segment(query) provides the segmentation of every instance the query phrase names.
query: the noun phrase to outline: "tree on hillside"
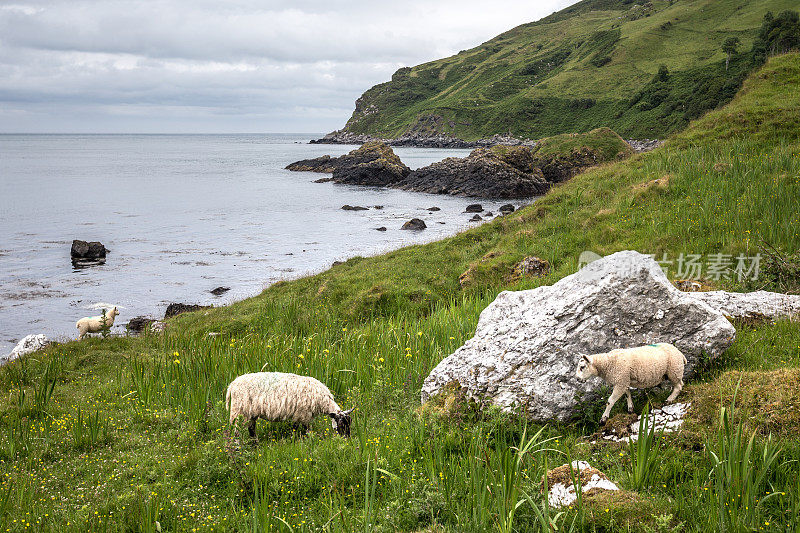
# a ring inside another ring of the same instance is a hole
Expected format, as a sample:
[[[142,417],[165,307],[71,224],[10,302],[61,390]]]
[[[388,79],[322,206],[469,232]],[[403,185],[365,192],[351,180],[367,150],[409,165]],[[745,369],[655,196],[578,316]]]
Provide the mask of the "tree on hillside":
[[[795,11],[786,11],[780,13],[776,18],[770,11],[766,14],[757,38],[753,46],[754,57],[758,61],[764,61],[767,55],[772,55],[800,49],[800,15]]]
[[[736,53],[738,47],[741,43],[738,37],[728,37],[724,42],[722,46],[722,50],[726,55],[726,64],[725,66],[727,72],[729,65],[732,55]]]

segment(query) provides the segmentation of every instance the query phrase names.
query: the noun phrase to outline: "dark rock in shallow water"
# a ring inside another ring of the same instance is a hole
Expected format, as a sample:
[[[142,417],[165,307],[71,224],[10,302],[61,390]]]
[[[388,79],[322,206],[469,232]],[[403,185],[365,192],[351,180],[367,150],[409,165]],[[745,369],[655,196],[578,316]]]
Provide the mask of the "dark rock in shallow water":
[[[299,161],[288,165],[287,169],[297,171],[332,172],[332,181],[347,184],[377,186],[386,186],[400,181],[409,174],[410,170],[391,149],[388,145],[378,141],[369,141],[359,148],[339,157],[325,156],[313,159]]]
[[[500,213],[507,214],[507,213],[511,213],[515,211],[515,207],[511,204],[504,204],[506,205],[502,205],[499,209]]]
[[[435,206],[427,208],[428,211],[433,212],[439,211],[442,210],[438,207]]]
[[[381,210],[385,208],[384,207],[383,205],[376,205],[372,207],[377,210]]]
[[[550,187],[539,169],[534,166],[533,152],[529,148],[522,146],[495,146],[491,148],[478,148],[464,158],[450,158],[413,171],[400,183],[395,186],[401,189],[420,192],[489,198],[526,198],[545,193]]]
[[[489,217],[493,216],[493,213],[490,211],[488,211],[483,215],[488,218]]]
[[[332,177],[325,177],[327,178],[322,178],[314,180],[312,181],[315,183],[326,183],[334,180],[333,179]]]
[[[368,208],[360,206],[352,206],[348,204],[346,204],[341,207],[342,210],[351,211],[359,211],[368,210]]]
[[[205,306],[193,304],[175,303],[171,303],[167,308],[164,317],[166,319],[183,313],[196,311],[211,308],[211,306]]]
[[[379,142],[370,142],[342,157],[347,158],[350,164],[340,166],[333,171],[333,181],[337,183],[374,186],[388,186],[402,181],[411,171],[386,144]]]
[[[375,229],[378,231],[383,232],[387,231],[387,228],[385,227],[379,227]]]
[[[482,221],[483,219],[480,215],[476,214],[469,220],[472,222]]]
[[[212,295],[219,296],[229,291],[231,289],[228,287],[224,287],[220,286],[210,291]]]
[[[482,205],[480,204],[470,204],[465,208],[465,212],[468,213],[479,213],[483,211]]]
[[[138,316],[131,319],[130,320],[125,328],[130,332],[139,333],[143,331],[153,323],[157,322],[155,319],[143,316]]]
[[[296,171],[327,172],[333,172],[338,163],[338,158],[333,158],[329,155],[325,155],[323,156],[311,159],[301,160],[290,164],[285,167],[287,170]]]
[[[89,242],[75,239],[73,242],[71,248],[71,257],[73,261],[78,260],[96,260],[105,259],[108,251],[102,243],[95,241]]]
[[[404,224],[401,229],[406,230],[423,230],[427,228],[426,223],[422,220],[417,218],[413,218],[405,223]]]

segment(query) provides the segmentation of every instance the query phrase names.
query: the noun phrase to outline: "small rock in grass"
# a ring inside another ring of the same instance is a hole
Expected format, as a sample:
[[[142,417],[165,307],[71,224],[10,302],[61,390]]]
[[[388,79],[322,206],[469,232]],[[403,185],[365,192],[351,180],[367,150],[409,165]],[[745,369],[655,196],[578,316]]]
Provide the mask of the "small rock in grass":
[[[565,464],[549,471],[542,478],[540,489],[544,493],[546,480],[548,503],[554,507],[564,507],[573,504],[577,499],[577,493],[573,478],[580,486],[581,493],[594,492],[598,490],[615,491],[621,490],[605,474],[584,461],[574,461],[570,464]]]

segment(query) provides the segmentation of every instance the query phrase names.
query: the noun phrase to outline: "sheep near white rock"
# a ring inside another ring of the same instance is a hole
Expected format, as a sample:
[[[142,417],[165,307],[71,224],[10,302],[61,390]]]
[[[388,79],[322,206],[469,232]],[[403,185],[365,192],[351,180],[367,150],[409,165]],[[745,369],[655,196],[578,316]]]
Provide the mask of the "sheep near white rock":
[[[100,332],[104,329],[109,328],[114,325],[114,318],[119,315],[117,307],[113,307],[112,310],[103,315],[91,317],[84,317],[77,321],[76,326],[79,332],[79,339],[82,339],[88,333],[96,333]]]
[[[675,399],[683,387],[684,366],[686,362],[685,356],[674,346],[668,342],[626,349],[616,349],[609,352],[591,355],[582,355],[578,365],[576,376],[583,380],[598,376],[614,388],[600,422],[605,423],[613,406],[624,393],[627,397],[627,407],[629,412],[633,412],[633,404],[629,388],[648,388],[657,386],[667,378],[673,385],[673,390],[667,400],[668,404]]]
[[[272,372],[258,372],[239,376],[231,382],[226,391],[226,407],[230,412],[230,425],[240,416],[247,420],[249,433],[252,438],[256,438],[255,425],[258,417],[269,421],[291,421],[306,431],[313,417],[322,414],[329,416],[332,420],[332,426],[341,436],[350,437],[351,413],[352,409],[343,411],[334,400],[333,395],[327,387],[315,378],[288,373]]]

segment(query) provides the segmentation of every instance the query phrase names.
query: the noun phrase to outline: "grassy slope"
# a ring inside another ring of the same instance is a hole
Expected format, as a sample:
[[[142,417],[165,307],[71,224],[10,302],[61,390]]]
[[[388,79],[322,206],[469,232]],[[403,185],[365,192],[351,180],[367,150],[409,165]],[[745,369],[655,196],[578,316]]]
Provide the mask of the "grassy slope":
[[[432,367],[471,336],[480,312],[502,288],[523,289],[554,281],[574,271],[579,253],[586,248],[603,254],[631,248],[650,253],[753,253],[762,239],[783,250],[797,250],[800,243],[800,93],[800,54],[773,58],[726,108],[711,113],[658,150],[581,174],[519,212],[439,242],[406,248],[375,258],[354,258],[319,275],[274,285],[259,296],[228,307],[177,317],[164,336],[72,342],[0,368],[0,515],[9,530],[152,531],[157,520],[164,530],[267,530],[264,522],[280,517],[297,530],[484,530],[497,528],[509,504],[500,491],[483,488],[510,479],[504,468],[522,433],[523,422],[492,411],[481,417],[466,409],[446,416],[416,415],[420,382]],[[658,519],[694,532],[712,530],[719,524],[719,489],[707,484],[712,462],[701,446],[715,420],[716,398],[726,393],[737,372],[787,371],[787,378],[771,376],[745,381],[740,395],[743,412],[776,402],[767,418],[774,428],[795,420],[796,395],[774,386],[794,384],[800,363],[800,330],[795,323],[783,322],[743,328],[723,363],[685,391],[698,404],[690,433],[662,444],[653,483],[648,489],[578,507],[557,519],[568,530],[569,521],[582,530],[620,530],[640,520],[653,526]],[[259,424],[260,445],[237,447],[225,438],[224,388],[235,375],[263,368],[310,374],[329,384],[342,405],[356,407],[353,440],[321,437],[330,431],[326,421],[318,420],[312,437],[294,440],[286,427]],[[600,415],[589,405],[582,424],[544,429],[554,451],[531,454],[521,464],[517,484],[533,495],[546,461],[560,465],[568,456],[588,460],[630,490],[631,452],[617,445],[588,446],[577,441]],[[766,479],[782,493],[757,507],[741,505],[745,525],[780,531],[800,504],[798,480],[799,436],[790,430],[777,432],[785,451]],[[549,277],[507,285],[509,268],[527,254],[547,258],[555,267]],[[520,529],[535,528],[530,506],[522,507],[515,518]],[[462,289],[457,278],[471,268],[471,284]],[[49,380],[56,380],[52,397],[46,401]],[[739,289],[736,282],[723,280],[718,285]],[[99,416],[96,424],[84,421],[87,413]],[[96,438],[84,435],[100,425]]]
[[[409,131],[438,131],[470,139],[508,131],[531,138],[608,126],[623,135],[638,137],[659,137],[682,128],[709,104],[702,100],[712,94],[733,94],[750,66],[748,60],[733,61],[729,72],[725,72],[721,44],[727,37],[736,36],[742,41],[741,51],[749,50],[765,12],[797,8],[792,0],[695,0],[636,2],[621,0],[587,0],[535,23],[521,25],[479,46],[450,57],[398,71],[391,80],[364,92],[346,128],[350,131],[393,137]],[[672,90],[680,95],[660,105],[631,104],[631,98],[649,82],[660,66],[665,64],[673,74]],[[442,117],[433,124],[431,116]]]

